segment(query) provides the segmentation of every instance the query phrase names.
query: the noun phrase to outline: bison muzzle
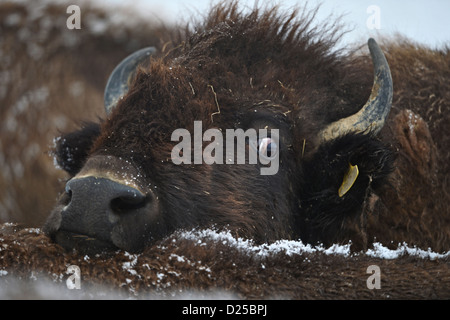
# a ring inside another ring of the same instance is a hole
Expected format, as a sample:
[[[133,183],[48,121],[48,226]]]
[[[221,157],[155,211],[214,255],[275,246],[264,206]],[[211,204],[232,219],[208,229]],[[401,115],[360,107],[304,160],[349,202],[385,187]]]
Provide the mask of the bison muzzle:
[[[159,221],[159,209],[158,200],[150,188],[146,187],[141,180],[138,172],[127,162],[111,156],[98,156],[90,159],[83,168],[80,173],[67,182],[65,192],[60,201],[60,205],[55,209],[57,213],[51,226],[59,228],[53,235],[57,243],[68,249],[75,248],[84,252],[95,252],[120,248],[130,251],[134,251],[141,248],[141,244],[147,243],[150,237],[160,234]],[[102,165],[106,165],[109,169],[102,171],[97,169]],[[96,168],[92,172],[90,168]]]

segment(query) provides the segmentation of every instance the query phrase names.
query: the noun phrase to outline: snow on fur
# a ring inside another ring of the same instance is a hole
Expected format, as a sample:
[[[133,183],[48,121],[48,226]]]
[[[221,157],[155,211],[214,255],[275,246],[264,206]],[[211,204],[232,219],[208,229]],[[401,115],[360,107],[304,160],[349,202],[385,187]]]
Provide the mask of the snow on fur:
[[[376,243],[366,251],[352,252],[350,244],[335,244],[329,247],[308,245],[300,241],[282,240],[273,243],[257,244],[250,240],[235,237],[229,232],[209,229],[199,230],[177,231],[167,238],[156,243],[138,255],[118,250],[114,253],[89,256],[66,251],[52,242],[38,229],[22,228],[14,224],[0,225],[0,298],[79,299],[95,298],[100,299],[184,299],[188,298],[243,299],[396,299],[401,298],[450,299],[450,252],[439,253],[402,244],[393,249]],[[367,286],[368,266],[377,265],[381,271],[381,289],[371,291]],[[81,290],[69,290],[67,285],[70,275],[67,268],[72,265],[79,266],[81,273]]]
[[[263,257],[280,253],[290,256],[294,254],[300,255],[304,253],[319,253],[339,255],[346,257],[350,256],[363,255],[383,259],[395,259],[405,255],[414,256],[421,258],[435,259],[446,258],[450,256],[450,251],[443,253],[437,253],[430,250],[432,249],[425,250],[414,247],[410,247],[405,243],[398,245],[397,249],[392,250],[377,242],[373,243],[373,249],[369,249],[364,252],[351,253],[351,243],[347,244],[334,244],[326,249],[323,245],[313,246],[309,244],[305,244],[300,240],[295,241],[291,240],[280,240],[270,244],[255,245],[251,240],[233,237],[229,231],[218,231],[210,229],[196,230],[180,232],[179,237],[191,240],[198,245],[206,245],[205,240],[219,242],[236,248],[243,252]]]

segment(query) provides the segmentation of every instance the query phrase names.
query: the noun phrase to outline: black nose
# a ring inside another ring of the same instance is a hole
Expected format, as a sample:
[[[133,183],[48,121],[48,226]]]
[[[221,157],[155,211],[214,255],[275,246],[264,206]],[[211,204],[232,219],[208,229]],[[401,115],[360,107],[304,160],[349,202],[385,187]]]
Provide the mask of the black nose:
[[[99,239],[110,239],[110,233],[113,226],[120,220],[121,216],[131,212],[135,212],[141,208],[145,207],[149,200],[147,196],[134,187],[105,178],[100,178],[92,176],[74,178],[66,183],[67,204],[62,211],[61,229],[72,232],[87,235]]]

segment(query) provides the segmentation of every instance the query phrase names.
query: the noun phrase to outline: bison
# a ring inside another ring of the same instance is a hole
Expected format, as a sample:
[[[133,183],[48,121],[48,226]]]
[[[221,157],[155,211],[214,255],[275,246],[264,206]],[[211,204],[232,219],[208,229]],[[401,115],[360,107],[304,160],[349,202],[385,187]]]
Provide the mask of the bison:
[[[258,243],[286,239],[300,239],[305,242],[328,244],[351,241],[354,248],[365,248],[374,238],[386,244],[404,241],[440,251],[450,248],[448,176],[448,135],[439,132],[448,116],[448,53],[407,50],[408,42],[384,49],[388,58],[374,39],[368,40],[371,59],[357,51],[342,51],[334,49],[340,33],[338,27],[311,27],[314,16],[296,11],[285,15],[276,8],[254,9],[248,13],[241,11],[236,2],[216,5],[205,20],[156,47],[139,50],[120,63],[112,73],[105,90],[106,119],[99,122],[86,122],[79,130],[59,136],[54,152],[58,163],[71,177],[43,229],[54,241],[66,249],[94,252],[122,249],[131,252],[139,252],[178,229],[205,227],[230,230],[234,236],[252,239]],[[238,152],[229,154],[220,143],[220,134],[266,130],[266,136],[237,136],[231,140],[244,150],[247,160],[256,150],[258,162],[237,163]],[[180,129],[194,136],[192,141],[172,135]],[[274,174],[261,174],[261,170],[276,162],[278,168]],[[194,134],[195,123],[201,123],[201,133]],[[422,102],[415,98],[415,90],[421,90]],[[184,160],[175,164],[174,155]],[[437,61],[447,61],[442,67]]]

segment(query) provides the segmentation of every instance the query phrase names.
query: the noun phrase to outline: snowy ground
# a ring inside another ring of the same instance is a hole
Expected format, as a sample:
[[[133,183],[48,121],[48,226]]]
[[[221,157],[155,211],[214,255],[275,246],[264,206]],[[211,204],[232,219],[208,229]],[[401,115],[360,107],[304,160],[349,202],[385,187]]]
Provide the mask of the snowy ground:
[[[415,247],[410,247],[407,243],[399,244],[397,249],[393,250],[386,247],[379,243],[373,243],[374,249],[368,249],[366,252],[352,253],[350,249],[351,244],[335,244],[327,248],[322,245],[318,246],[305,245],[302,241],[280,240],[271,244],[254,245],[251,241],[240,238],[236,239],[228,232],[219,232],[209,229],[204,230],[184,232],[180,233],[180,238],[195,240],[201,245],[203,240],[210,240],[223,243],[236,248],[243,252],[260,256],[268,256],[280,253],[283,253],[289,256],[296,254],[300,255],[304,253],[323,253],[327,255],[341,255],[345,257],[362,255],[366,255],[374,258],[387,259],[395,259],[406,255],[429,259],[438,259],[450,257],[450,251],[443,253],[437,253],[430,250],[432,249],[425,250]]]
[[[349,244],[342,245],[336,244],[329,247],[306,245],[300,241],[282,240],[269,244],[255,245],[252,241],[233,237],[229,232],[207,229],[203,230],[178,231],[170,238],[192,241],[193,245],[201,247],[213,244],[219,244],[236,249],[241,253],[255,258],[254,261],[260,261],[263,270],[265,258],[277,255],[286,255],[286,259],[295,255],[314,254],[341,256],[350,261],[354,261],[359,257],[368,257],[391,260],[406,257],[411,257],[430,260],[438,260],[450,257],[450,252],[440,253],[409,246],[405,243],[401,244],[394,250],[388,248],[379,243],[375,243],[372,249],[359,252],[351,252]],[[129,275],[128,279],[121,285],[129,289],[129,293],[122,291],[112,291],[100,286],[96,286],[87,290],[69,290],[68,273],[54,274],[48,277],[31,273],[28,279],[19,279],[8,276],[8,271],[0,269],[0,299],[131,299],[159,299],[163,297],[153,294],[139,294],[133,295],[133,279],[139,278],[138,270],[143,266],[138,266],[138,259],[141,254],[133,254],[125,253],[126,260],[122,262],[122,272]],[[172,298],[177,299],[238,299],[233,293],[222,291],[188,291],[176,293]],[[190,265],[192,270],[203,273],[207,275],[212,273],[208,265],[204,265],[201,261],[195,261],[184,255],[171,253],[169,259],[184,264]],[[155,286],[163,290],[170,287],[167,276],[175,274],[175,279],[182,275],[166,267],[156,271],[157,278]],[[7,245],[2,243],[3,239],[0,238],[0,252],[8,249]],[[39,234],[41,229],[27,229],[30,233]],[[310,263],[308,255],[305,255],[304,263]],[[91,258],[86,255],[83,260],[89,262]],[[172,297],[164,295],[164,300]]]

